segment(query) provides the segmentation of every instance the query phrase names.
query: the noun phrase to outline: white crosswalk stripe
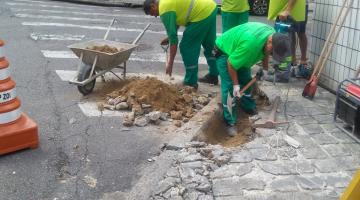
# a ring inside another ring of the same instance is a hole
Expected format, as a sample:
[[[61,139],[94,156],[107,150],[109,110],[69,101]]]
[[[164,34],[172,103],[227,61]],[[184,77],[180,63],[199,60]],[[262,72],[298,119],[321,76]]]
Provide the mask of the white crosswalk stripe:
[[[61,20],[74,21],[78,21],[95,22],[104,22],[108,23],[111,19],[101,19],[95,18],[97,19],[91,18],[72,17],[55,16],[43,15],[24,14],[15,14],[16,17],[20,18],[24,18],[28,19],[30,18],[37,19],[56,20]],[[145,22],[139,22],[127,21],[124,23],[132,24],[148,24]],[[121,22],[123,23],[125,22]]]
[[[57,10],[39,9],[27,9],[29,8],[24,9],[14,8],[10,8],[15,12],[36,12],[58,14],[62,14],[79,15],[83,15],[99,17],[100,16],[110,17],[133,18],[137,19],[142,18],[153,19],[153,17],[146,15],[140,15],[128,14],[110,13],[89,12],[83,12],[69,11]]]
[[[22,25],[27,26],[43,26],[54,27],[73,28],[77,28],[95,30],[106,30],[109,28],[105,26],[93,26],[83,25],[64,23],[60,23],[42,22],[22,22]],[[141,33],[143,29],[129,28],[113,27],[109,30],[114,31],[118,31],[137,32]],[[161,34],[164,35],[167,33],[164,31],[159,31],[147,30],[147,33]]]
[[[163,53],[148,53],[140,55],[133,52],[129,59],[130,61],[134,61],[153,62],[165,62],[165,54]],[[73,52],[69,51],[57,51],[45,50],[41,50],[41,51],[46,58],[59,58],[72,59],[76,59],[78,58]],[[206,64],[206,60],[204,57],[200,57],[199,60],[199,64]],[[174,63],[184,63],[180,60],[175,60]]]
[[[65,34],[61,35],[57,34],[47,34],[35,33],[31,33],[30,36],[32,39],[36,41],[41,40],[54,40],[67,41],[65,40],[72,41],[78,41],[82,40],[85,36],[86,35],[77,35]]]
[[[50,8],[58,8],[65,9],[78,10],[82,10],[91,11],[94,9],[92,8],[76,7],[71,6],[67,6],[51,5],[46,5],[37,3],[31,4],[33,3],[20,3],[10,2],[6,2],[7,5],[14,6],[22,6],[33,7]]]

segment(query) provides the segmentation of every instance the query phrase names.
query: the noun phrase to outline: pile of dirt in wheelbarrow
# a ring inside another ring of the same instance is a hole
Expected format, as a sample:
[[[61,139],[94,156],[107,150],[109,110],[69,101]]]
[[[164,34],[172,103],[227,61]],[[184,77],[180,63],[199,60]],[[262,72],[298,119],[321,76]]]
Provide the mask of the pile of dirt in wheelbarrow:
[[[115,47],[112,47],[108,45],[101,45],[103,46],[98,46],[86,47],[86,49],[88,49],[100,52],[109,53],[114,54],[119,52],[123,50],[124,49],[120,49],[120,50]]]
[[[101,107],[105,109],[116,110],[129,110],[133,112],[125,116],[123,124],[127,126],[131,126],[134,124],[138,126],[144,126],[151,122],[157,124],[170,118],[173,120],[176,126],[181,126],[182,123],[186,122],[195,115],[195,113],[210,102],[212,94],[198,94],[192,87],[172,85],[163,82],[155,78],[150,77],[143,79],[135,78],[125,84],[120,88],[115,90],[107,95],[106,103]]]

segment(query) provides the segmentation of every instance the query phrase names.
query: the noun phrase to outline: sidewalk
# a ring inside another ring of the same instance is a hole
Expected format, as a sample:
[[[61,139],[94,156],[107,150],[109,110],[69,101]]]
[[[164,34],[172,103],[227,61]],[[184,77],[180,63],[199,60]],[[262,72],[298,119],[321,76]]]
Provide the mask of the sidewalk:
[[[289,120],[291,124],[272,129],[257,129],[254,140],[241,146],[230,148],[193,141],[188,143],[184,147],[165,151],[176,155],[171,166],[164,175],[162,179],[154,189],[150,199],[157,200],[169,199],[174,200],[190,199],[207,200],[239,200],[243,199],[260,200],[270,199],[277,200],[285,200],[338,199],[351,180],[356,171],[360,166],[360,145],[335,126],[333,122],[333,116],[335,100],[335,96],[322,88],[318,88],[318,92],[313,101],[305,99],[301,96],[305,81],[295,79],[289,84],[279,84],[275,86],[268,82],[263,82],[260,87],[273,100],[276,95],[281,95],[280,113],[277,114],[277,121]],[[295,148],[289,145],[284,139],[286,135],[290,136],[301,144],[300,148]],[[269,113],[270,108],[260,110],[259,114],[265,118]],[[286,110],[283,103],[286,102]]]

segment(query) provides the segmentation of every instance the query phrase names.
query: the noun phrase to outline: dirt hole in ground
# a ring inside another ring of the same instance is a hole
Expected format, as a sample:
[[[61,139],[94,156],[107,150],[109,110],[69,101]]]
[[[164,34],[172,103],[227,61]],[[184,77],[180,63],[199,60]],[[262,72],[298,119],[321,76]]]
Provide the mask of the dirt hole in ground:
[[[228,136],[226,132],[227,127],[223,119],[222,110],[223,109],[219,109],[219,110],[210,120],[207,124],[209,124],[202,131],[199,135],[195,137],[195,140],[201,141],[205,142],[209,144],[217,144],[221,145],[225,147],[236,147],[251,141],[255,136],[256,133],[253,132],[249,118],[251,116],[239,109],[238,118],[237,128],[238,134],[233,137]],[[260,95],[254,92],[253,97],[256,101],[257,109],[260,110],[270,105],[269,99],[264,94]]]

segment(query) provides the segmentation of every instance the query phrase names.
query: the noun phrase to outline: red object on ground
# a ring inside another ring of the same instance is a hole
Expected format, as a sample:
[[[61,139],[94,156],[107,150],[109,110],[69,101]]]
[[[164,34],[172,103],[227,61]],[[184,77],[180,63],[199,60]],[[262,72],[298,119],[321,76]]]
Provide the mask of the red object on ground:
[[[349,84],[346,88],[346,91],[359,98],[360,100],[360,87],[358,86],[353,84]]]

